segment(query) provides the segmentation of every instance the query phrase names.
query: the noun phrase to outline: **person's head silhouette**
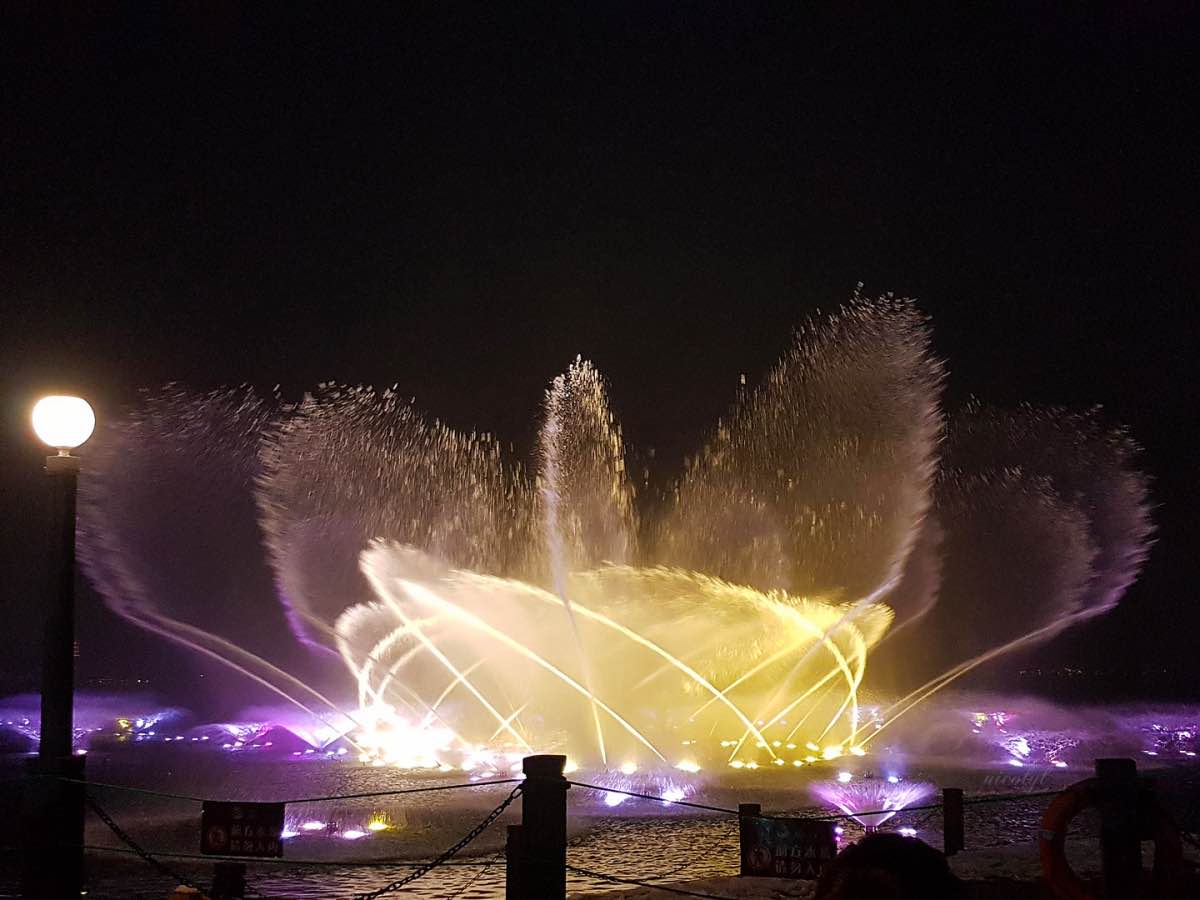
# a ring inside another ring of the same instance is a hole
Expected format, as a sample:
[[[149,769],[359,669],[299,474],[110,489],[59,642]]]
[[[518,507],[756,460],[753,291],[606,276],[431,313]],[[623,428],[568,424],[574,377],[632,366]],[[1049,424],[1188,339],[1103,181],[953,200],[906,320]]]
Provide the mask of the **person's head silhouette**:
[[[950,870],[943,855],[922,841],[892,833],[877,833],[867,835],[841,852],[819,879],[815,900],[959,900],[963,896],[961,883]]]

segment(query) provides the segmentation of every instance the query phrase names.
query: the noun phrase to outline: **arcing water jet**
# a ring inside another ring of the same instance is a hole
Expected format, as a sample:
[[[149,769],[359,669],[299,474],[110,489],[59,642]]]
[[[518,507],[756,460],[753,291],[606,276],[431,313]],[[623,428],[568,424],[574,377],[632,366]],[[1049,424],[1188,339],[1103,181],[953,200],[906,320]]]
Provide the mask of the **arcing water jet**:
[[[138,624],[225,663],[320,717],[355,708],[364,756],[396,762],[563,747],[575,760],[615,766],[799,767],[861,749],[894,720],[973,668],[1113,606],[1145,559],[1150,531],[1145,478],[1134,467],[1136,448],[1122,433],[1104,429],[1095,414],[995,413],[972,407],[953,421],[946,441],[940,404],[944,367],[931,353],[929,323],[910,300],[856,297],[835,315],[810,321],[761,386],[742,397],[683,473],[660,514],[640,516],[625,470],[623,439],[597,370],[580,359],[548,390],[533,473],[505,455],[491,435],[465,435],[422,415],[396,392],[326,385],[297,404],[263,404],[246,391],[194,396],[174,388],[98,436],[81,504],[82,555],[88,573],[112,607]],[[898,613],[904,627],[888,650],[922,645],[928,634],[961,630],[954,657],[907,682],[921,685],[867,723],[858,712],[869,659]],[[274,575],[272,587],[251,552],[261,534]],[[300,658],[283,624],[305,645],[329,652]],[[263,641],[243,649],[247,618]],[[997,628],[974,626],[994,615]]]

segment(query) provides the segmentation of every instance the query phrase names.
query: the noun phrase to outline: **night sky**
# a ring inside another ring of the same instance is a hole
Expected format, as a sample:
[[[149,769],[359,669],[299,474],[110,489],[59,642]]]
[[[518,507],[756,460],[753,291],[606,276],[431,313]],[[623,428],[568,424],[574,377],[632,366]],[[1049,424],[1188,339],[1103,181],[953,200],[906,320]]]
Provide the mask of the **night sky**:
[[[407,4],[391,18],[349,18],[334,4],[135,3],[63,4],[5,3],[0,15],[0,584],[6,645],[4,685],[34,684],[45,533],[41,451],[27,425],[30,404],[48,389],[81,392],[108,418],[145,388],[175,380],[200,389],[244,383],[294,399],[321,380],[393,385],[454,426],[492,431],[528,452],[543,387],[581,353],[603,370],[630,445],[654,448],[667,471],[697,445],[734,398],[740,373],[759,380],[809,313],[838,306],[855,289],[913,295],[933,318],[937,352],[949,362],[948,410],[974,395],[1002,404],[1104,405],[1107,421],[1126,424],[1145,448],[1161,529],[1146,572],[1118,611],[1043,648],[1041,659],[1108,668],[1125,688],[1153,690],[1141,669],[1160,657],[1180,692],[1196,693],[1197,403],[1198,164],[1196,17],[1166,4],[1061,5],[1013,4],[990,20],[951,3],[922,21],[847,3],[824,22],[799,11],[807,4],[557,4],[523,15],[496,5]],[[81,676],[145,674],[170,683],[177,653],[115,618],[88,592],[81,594]]]

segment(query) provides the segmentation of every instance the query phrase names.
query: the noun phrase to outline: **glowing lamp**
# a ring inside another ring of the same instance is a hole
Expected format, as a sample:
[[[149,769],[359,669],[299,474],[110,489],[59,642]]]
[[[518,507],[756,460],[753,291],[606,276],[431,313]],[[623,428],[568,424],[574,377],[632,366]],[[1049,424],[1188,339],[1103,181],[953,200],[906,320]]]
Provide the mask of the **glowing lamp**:
[[[38,401],[32,412],[32,423],[35,433],[42,442],[57,450],[60,456],[70,456],[70,450],[86,442],[93,432],[96,422],[94,412],[88,403],[81,398],[69,396],[47,396]]]

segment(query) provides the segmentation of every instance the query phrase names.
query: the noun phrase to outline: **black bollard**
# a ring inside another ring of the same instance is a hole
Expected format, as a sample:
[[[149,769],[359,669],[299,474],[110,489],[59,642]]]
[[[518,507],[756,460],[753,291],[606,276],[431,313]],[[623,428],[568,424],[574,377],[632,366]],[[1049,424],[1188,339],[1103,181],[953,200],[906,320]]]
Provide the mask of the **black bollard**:
[[[964,793],[962,788],[944,788],[942,805],[943,819],[944,855],[951,856],[964,849],[965,845],[964,806]]]
[[[758,825],[758,819],[761,815],[761,804],[740,803],[738,807],[739,821],[740,867],[739,874],[744,877],[758,872],[751,866],[749,854],[760,843],[757,839]]]
[[[523,897],[532,900],[566,900],[566,794],[569,784],[563,775],[566,759],[564,755],[535,755],[523,759],[524,780],[522,798],[522,840],[526,862],[520,869],[522,880]]]
[[[244,863],[228,861],[215,862],[212,892],[212,900],[244,900],[246,888],[245,877],[246,867]]]
[[[1138,814],[1139,791],[1136,762],[1126,758],[1103,758],[1095,760],[1095,771],[1100,790],[1101,838],[1101,857],[1106,897],[1113,898],[1135,897],[1138,893],[1141,879],[1141,850]]]
[[[40,756],[28,761],[21,816],[23,841],[22,864],[22,896],[36,900],[47,897],[53,900],[80,895],[84,885],[83,846],[86,796],[84,755],[48,759]]]
[[[506,860],[506,898],[519,898],[527,896],[524,886],[522,867],[525,863],[521,825],[508,825],[507,830],[505,854]]]

